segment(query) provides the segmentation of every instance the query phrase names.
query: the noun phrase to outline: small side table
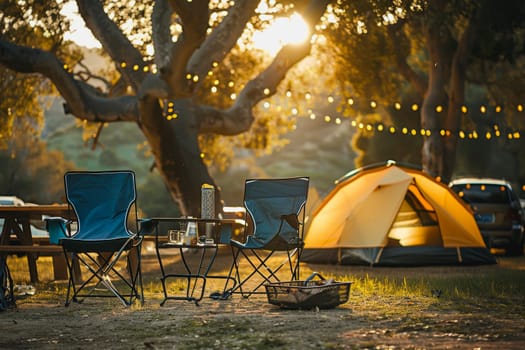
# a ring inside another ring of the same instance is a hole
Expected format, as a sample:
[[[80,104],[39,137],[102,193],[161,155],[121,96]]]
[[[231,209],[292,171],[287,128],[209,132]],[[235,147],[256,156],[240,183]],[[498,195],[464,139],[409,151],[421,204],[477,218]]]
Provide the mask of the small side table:
[[[192,218],[181,217],[183,218],[152,218],[148,219],[155,225],[155,247],[161,273],[161,281],[163,290],[164,298],[160,304],[162,306],[169,300],[182,300],[191,301],[198,305],[204,296],[207,279],[224,279],[225,287],[232,282],[234,288],[238,282],[234,277],[227,275],[211,275],[209,274],[219,250],[219,245],[226,244],[230,241],[225,235],[229,236],[227,227],[235,221],[228,219],[214,219]],[[159,229],[158,227],[161,222],[177,224],[192,222],[199,224],[208,223],[214,223],[215,240],[213,244],[198,244],[194,245],[184,244],[177,244],[169,242],[161,242],[159,239]],[[184,268],[184,273],[175,273],[167,272],[163,262],[161,251],[165,249],[178,249]],[[166,282],[173,279],[185,280],[186,288],[185,292],[178,295],[169,294]],[[199,253],[197,268],[188,262],[188,254]]]

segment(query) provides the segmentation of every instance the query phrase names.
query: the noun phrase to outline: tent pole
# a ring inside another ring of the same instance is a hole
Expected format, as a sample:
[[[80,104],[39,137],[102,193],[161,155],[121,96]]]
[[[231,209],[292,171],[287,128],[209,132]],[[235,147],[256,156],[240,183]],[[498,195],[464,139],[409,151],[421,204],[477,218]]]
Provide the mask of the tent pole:
[[[461,262],[463,261],[460,249],[460,247],[456,247],[457,251],[458,259],[459,263],[463,263]]]
[[[381,247],[374,261],[371,265],[372,266],[374,265],[372,264],[377,264],[379,261],[381,257],[384,247]]]

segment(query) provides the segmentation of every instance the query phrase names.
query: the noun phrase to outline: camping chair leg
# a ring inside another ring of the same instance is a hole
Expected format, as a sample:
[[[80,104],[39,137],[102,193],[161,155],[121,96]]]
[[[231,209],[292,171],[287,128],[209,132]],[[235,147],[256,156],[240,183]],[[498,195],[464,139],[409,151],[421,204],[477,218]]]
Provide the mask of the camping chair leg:
[[[67,296],[66,299],[66,306],[68,306],[72,301],[80,303],[84,300],[83,299],[79,299],[80,293],[95,277],[99,280],[96,286],[92,288],[91,293],[82,296],[86,297],[93,293],[93,292],[101,281],[101,277],[99,275],[101,268],[100,262],[98,258],[94,257],[87,253],[83,253],[84,257],[79,254],[75,253],[71,253],[71,257],[66,252],[68,267],[69,272],[70,270],[70,276]],[[74,268],[73,263],[74,259],[76,259],[86,267],[91,274],[91,275],[88,279],[84,281],[77,288],[77,282],[73,272]],[[96,271],[86,260],[90,259],[93,265],[97,266]],[[71,288],[73,291],[73,295],[69,297]]]
[[[272,277],[275,283],[281,281],[276,274],[288,263],[288,265],[292,280],[298,280],[299,276],[299,256],[301,252],[299,248],[296,248],[290,251],[287,251],[287,258],[272,270],[267,264],[267,262],[272,255],[271,253],[263,259],[256,251],[252,250],[253,256],[257,258],[259,262],[258,267],[253,263],[241,249],[241,252],[252,266],[255,270],[243,280],[242,284],[252,277],[252,276],[257,273],[264,279],[250,292],[245,294],[241,291],[243,297],[247,298],[253,294],[264,294],[255,292],[266,283],[272,283]],[[297,262],[293,265],[292,258],[297,255]],[[268,272],[267,276],[260,271],[264,268]]]
[[[76,275],[77,269],[80,271],[80,267],[77,268],[76,264],[79,260],[74,252],[69,254],[65,249],[64,254],[68,271],[69,272],[68,287],[66,297],[65,306],[69,306],[72,301],[79,302],[76,298],[77,292],[76,283],[78,282],[76,281],[77,273]],[[80,273],[77,275],[80,276]],[[72,296],[71,293],[72,291]],[[71,294],[71,298],[70,297]]]
[[[240,253],[238,248],[237,250],[232,246],[231,245],[232,258],[232,262],[224,288],[222,296],[223,299],[226,299],[232,295],[240,286],[239,287],[240,278],[238,270],[238,266],[237,261],[239,253]],[[232,279],[236,281],[233,287],[232,288],[228,288],[228,282],[231,278]],[[234,277],[232,277],[232,273],[235,273]]]
[[[133,298],[139,299],[142,305],[144,303],[143,286],[142,276],[141,269],[141,248],[140,244],[131,249],[128,254],[127,260],[128,268],[128,272],[131,277],[131,282],[130,305],[133,301]],[[138,289],[136,288],[140,288],[140,294]]]
[[[120,272],[115,269],[115,266],[124,252],[125,252],[124,247],[108,258],[101,270],[102,274],[102,283],[118,298],[122,301],[125,306],[131,306],[134,297],[141,299],[136,288],[136,284],[138,275],[140,272],[140,256],[134,256],[133,250],[138,247],[134,246],[127,252],[127,269],[130,276],[130,281],[127,280]],[[111,280],[110,273],[112,272],[117,275],[120,280],[126,284],[127,288],[129,288],[129,295],[120,293]],[[129,297],[129,301],[124,300],[127,295]]]
[[[143,302],[142,278],[140,264],[140,250],[135,245],[131,250],[137,249],[137,254],[127,254],[127,271],[130,276],[129,280],[114,267],[125,251],[124,248],[115,253],[108,254],[106,253],[96,253],[96,257],[88,253],[83,253],[82,256],[71,253],[71,257],[66,253],[66,260],[70,274],[67,296],[66,297],[66,307],[71,301],[80,302],[79,297],[102,296],[93,294],[100,284],[101,284],[122,302],[126,306],[131,305],[135,297]],[[91,274],[91,276],[79,286],[77,286],[74,274],[73,256],[76,256],[81,263],[86,267]],[[116,287],[112,281],[110,275],[113,274],[124,283],[129,290],[129,294],[122,294]],[[91,290],[85,294],[81,294],[85,287],[94,279],[98,280],[95,286],[91,287]],[[130,300],[125,300],[127,296]],[[139,293],[138,288],[141,289]]]
[[[288,258],[289,266],[291,273],[291,279],[294,280],[299,280],[300,274],[300,258],[302,253],[302,249],[300,248],[296,248],[292,251],[291,252],[287,252],[288,254]],[[295,266],[292,262],[292,258],[295,257],[296,259]]]
[[[267,264],[267,260],[268,261],[272,255],[272,252],[264,258],[264,259],[253,250],[252,251],[254,257],[256,257],[260,264],[256,266],[249,258],[248,260],[247,254],[241,251],[248,261],[252,266],[254,270],[250,275],[245,278],[245,282],[257,273],[262,277],[262,281],[254,288],[250,292],[246,294],[242,294],[246,299],[253,294],[262,294],[256,291],[266,283],[271,283],[273,278],[275,283],[281,281],[276,274],[284,265],[285,263],[283,262],[272,270]],[[268,274],[266,276],[262,271],[264,267]]]
[[[280,265],[277,269],[273,270],[266,264],[269,259],[272,255],[272,253],[263,258],[254,251],[250,249],[253,255],[252,259],[249,258],[247,253],[246,253],[241,249],[237,249],[236,253],[233,254],[234,258],[232,268],[235,268],[236,274],[236,278],[238,282],[235,288],[232,289],[228,292],[231,294],[235,293],[239,293],[245,298],[247,298],[253,294],[261,294],[256,292],[265,282],[271,282],[272,278],[279,282],[279,279],[276,274],[284,264],[284,263]],[[253,268],[252,272],[242,280],[240,275],[238,261],[238,259],[240,252],[248,262]],[[245,292],[242,286],[256,274],[258,274],[263,278],[262,282],[250,291]],[[251,260],[255,257],[258,261],[258,265]],[[266,275],[260,270],[266,269],[267,273]],[[232,246],[232,250],[234,249]]]

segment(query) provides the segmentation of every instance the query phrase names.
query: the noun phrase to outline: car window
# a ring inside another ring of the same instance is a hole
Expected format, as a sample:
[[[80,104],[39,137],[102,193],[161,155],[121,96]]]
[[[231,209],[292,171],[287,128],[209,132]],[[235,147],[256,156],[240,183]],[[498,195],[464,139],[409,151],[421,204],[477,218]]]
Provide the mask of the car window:
[[[461,197],[466,201],[470,203],[487,203],[508,204],[510,201],[509,190],[506,186],[496,185],[469,184],[467,185],[453,185],[452,188]]]

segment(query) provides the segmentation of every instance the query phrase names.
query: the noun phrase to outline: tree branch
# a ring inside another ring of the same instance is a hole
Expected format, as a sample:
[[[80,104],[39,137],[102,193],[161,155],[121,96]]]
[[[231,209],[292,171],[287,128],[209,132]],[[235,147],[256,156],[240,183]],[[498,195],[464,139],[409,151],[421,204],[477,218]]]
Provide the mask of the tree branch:
[[[252,109],[258,102],[275,94],[278,85],[285,77],[290,68],[309,54],[311,45],[309,41],[301,45],[288,45],[283,47],[268,67],[256,77],[246,84],[244,88],[239,94],[234,105],[226,111],[220,111],[207,106],[201,106],[198,114],[199,122],[200,132],[212,132],[225,135],[235,135],[249,130],[254,120]],[[314,28],[326,10],[327,6],[332,0],[311,0],[309,4],[304,9],[302,16],[309,25],[312,33]]]
[[[139,86],[145,75],[144,71],[129,69],[135,64],[143,65],[143,58],[141,54],[132,44],[115,23],[111,21],[105,12],[100,1],[86,0],[77,0],[78,11],[93,34],[100,42],[115,64],[121,75],[125,77],[128,83],[137,91]],[[127,63],[124,68],[119,64],[123,62]]]
[[[39,73],[45,76],[51,80],[61,95],[66,101],[68,105],[67,112],[73,114],[78,118],[83,120],[104,122],[125,121],[138,121],[138,101],[136,97],[132,96],[124,96],[113,98],[108,98],[94,94],[91,86],[79,81],[75,80],[72,74],[68,72],[54,54],[39,49],[23,47],[0,39],[0,63],[15,71],[25,73]]]
[[[259,0],[248,0],[244,1],[239,1],[235,2],[234,6],[230,8],[228,14],[206,39],[199,49],[193,54],[188,64],[188,71],[201,77],[205,76],[212,66],[213,62],[221,62],[236,44],[244,30],[247,22],[249,21],[258,5]]]
[[[167,0],[157,0],[154,5],[151,18],[152,26],[152,37],[155,53],[155,62],[158,67],[164,67],[169,59],[169,53],[172,45],[170,29],[172,10],[171,6],[168,5]]]
[[[179,16],[182,22],[183,32],[179,37],[177,41],[171,48],[169,63],[165,66],[160,67],[161,79],[167,83],[169,88],[169,95],[172,97],[187,97],[191,95],[191,85],[186,78],[187,70],[187,62],[195,50],[199,47],[206,37],[206,31],[208,26],[209,0],[197,0],[189,2],[184,0],[171,0],[170,3],[174,10]]]
[[[276,56],[273,61],[267,68],[251,81],[247,83],[243,90],[240,92],[236,102],[231,109],[236,110],[240,113],[251,113],[251,108],[260,101],[274,94],[278,85],[285,77],[290,68],[309,54],[311,46],[310,41],[300,45],[285,45]],[[301,15],[309,25],[312,34],[316,25],[325,11],[327,6],[332,0],[310,0],[310,2]]]

